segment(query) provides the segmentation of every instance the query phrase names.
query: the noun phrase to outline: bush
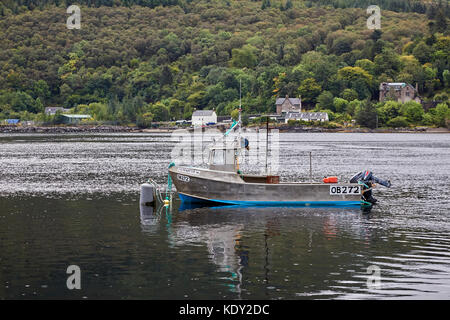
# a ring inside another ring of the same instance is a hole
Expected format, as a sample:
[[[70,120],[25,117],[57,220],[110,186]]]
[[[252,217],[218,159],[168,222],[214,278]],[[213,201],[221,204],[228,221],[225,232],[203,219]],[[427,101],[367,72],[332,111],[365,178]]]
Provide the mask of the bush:
[[[358,94],[354,89],[346,88],[348,89],[344,89],[340,96],[342,98],[348,101],[358,100]]]
[[[294,120],[290,119],[292,120],[288,120],[288,126],[300,126],[307,125],[311,126],[313,124],[307,121],[299,120]]]
[[[323,122],[322,124],[321,122],[321,127],[329,129],[334,129],[342,127],[342,126],[335,122]]]
[[[423,115],[422,122],[423,125],[429,126],[434,124],[434,120],[432,115],[428,113],[427,113]]]
[[[440,127],[445,127],[446,125],[446,121],[450,119],[450,110],[447,104],[445,103],[441,103],[437,105],[435,109],[435,124]]]
[[[418,123],[422,121],[423,116],[424,112],[423,108],[421,104],[414,101],[410,101],[400,106],[400,112],[402,116],[406,117],[409,122],[417,124]]]
[[[435,100],[433,101],[438,101],[447,102],[449,99],[449,95],[447,93],[443,92],[441,93],[439,93],[435,95],[433,99]]]
[[[387,125],[390,127],[396,128],[403,127],[407,127],[409,126],[409,122],[408,121],[405,117],[401,116],[399,116],[397,117],[392,119],[387,122]]]
[[[345,112],[347,108],[348,102],[348,101],[342,98],[335,97],[333,100],[333,104],[336,112],[341,113]]]

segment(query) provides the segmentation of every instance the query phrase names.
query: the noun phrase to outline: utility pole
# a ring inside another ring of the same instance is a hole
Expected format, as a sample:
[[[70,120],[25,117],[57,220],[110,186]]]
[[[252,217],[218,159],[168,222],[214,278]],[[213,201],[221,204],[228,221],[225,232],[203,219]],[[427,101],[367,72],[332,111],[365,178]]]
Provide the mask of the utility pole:
[[[267,116],[266,121],[266,176],[268,176],[268,148],[269,132],[269,116]]]

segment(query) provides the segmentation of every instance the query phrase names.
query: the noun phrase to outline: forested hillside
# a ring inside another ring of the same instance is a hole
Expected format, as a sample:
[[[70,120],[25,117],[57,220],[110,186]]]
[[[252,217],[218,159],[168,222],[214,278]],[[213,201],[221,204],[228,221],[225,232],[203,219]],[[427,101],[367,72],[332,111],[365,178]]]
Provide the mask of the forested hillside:
[[[15,118],[49,121],[42,113],[46,106],[63,106],[76,112],[92,114],[96,121],[131,123],[146,127],[153,121],[189,118],[194,109],[214,109],[221,115],[231,114],[239,102],[239,81],[242,81],[243,106],[245,114],[274,112],[276,96],[300,96],[308,109],[326,110],[334,122],[345,122],[355,118],[362,125],[373,126],[372,115],[378,114],[379,125],[444,125],[449,113],[447,104],[450,93],[450,38],[448,28],[449,6],[447,1],[369,1],[381,6],[381,30],[368,30],[367,25],[367,0],[272,1],[192,0],[87,0],[77,1],[81,8],[81,29],[68,30],[66,9],[73,2],[60,0],[1,0],[0,6],[0,119]],[[377,104],[379,83],[384,81],[406,82],[417,86],[423,101],[440,101],[439,105],[428,112],[415,102],[402,105],[391,101]]]

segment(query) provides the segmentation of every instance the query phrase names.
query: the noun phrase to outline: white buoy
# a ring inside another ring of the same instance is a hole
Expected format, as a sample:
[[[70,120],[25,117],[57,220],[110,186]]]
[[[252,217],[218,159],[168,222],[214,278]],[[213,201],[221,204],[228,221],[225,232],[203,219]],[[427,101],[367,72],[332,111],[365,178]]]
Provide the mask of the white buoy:
[[[154,194],[155,192],[154,188],[151,184],[145,183],[141,185],[140,200],[140,205],[143,206],[153,206],[155,203],[155,198]]]

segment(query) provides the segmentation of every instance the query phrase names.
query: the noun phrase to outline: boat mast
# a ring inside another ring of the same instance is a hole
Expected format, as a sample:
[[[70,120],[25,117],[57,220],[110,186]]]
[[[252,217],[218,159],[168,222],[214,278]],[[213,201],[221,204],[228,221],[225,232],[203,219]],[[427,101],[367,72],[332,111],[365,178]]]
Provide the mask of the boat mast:
[[[267,116],[266,119],[266,157],[265,161],[266,169],[266,176],[268,176],[268,150],[269,132],[269,116]]]
[[[241,129],[242,125],[241,120],[241,113],[242,109],[241,100],[241,78],[240,80],[240,93],[239,91],[240,96],[239,113],[239,117],[238,121],[239,125],[239,142],[240,144],[241,134]]]

